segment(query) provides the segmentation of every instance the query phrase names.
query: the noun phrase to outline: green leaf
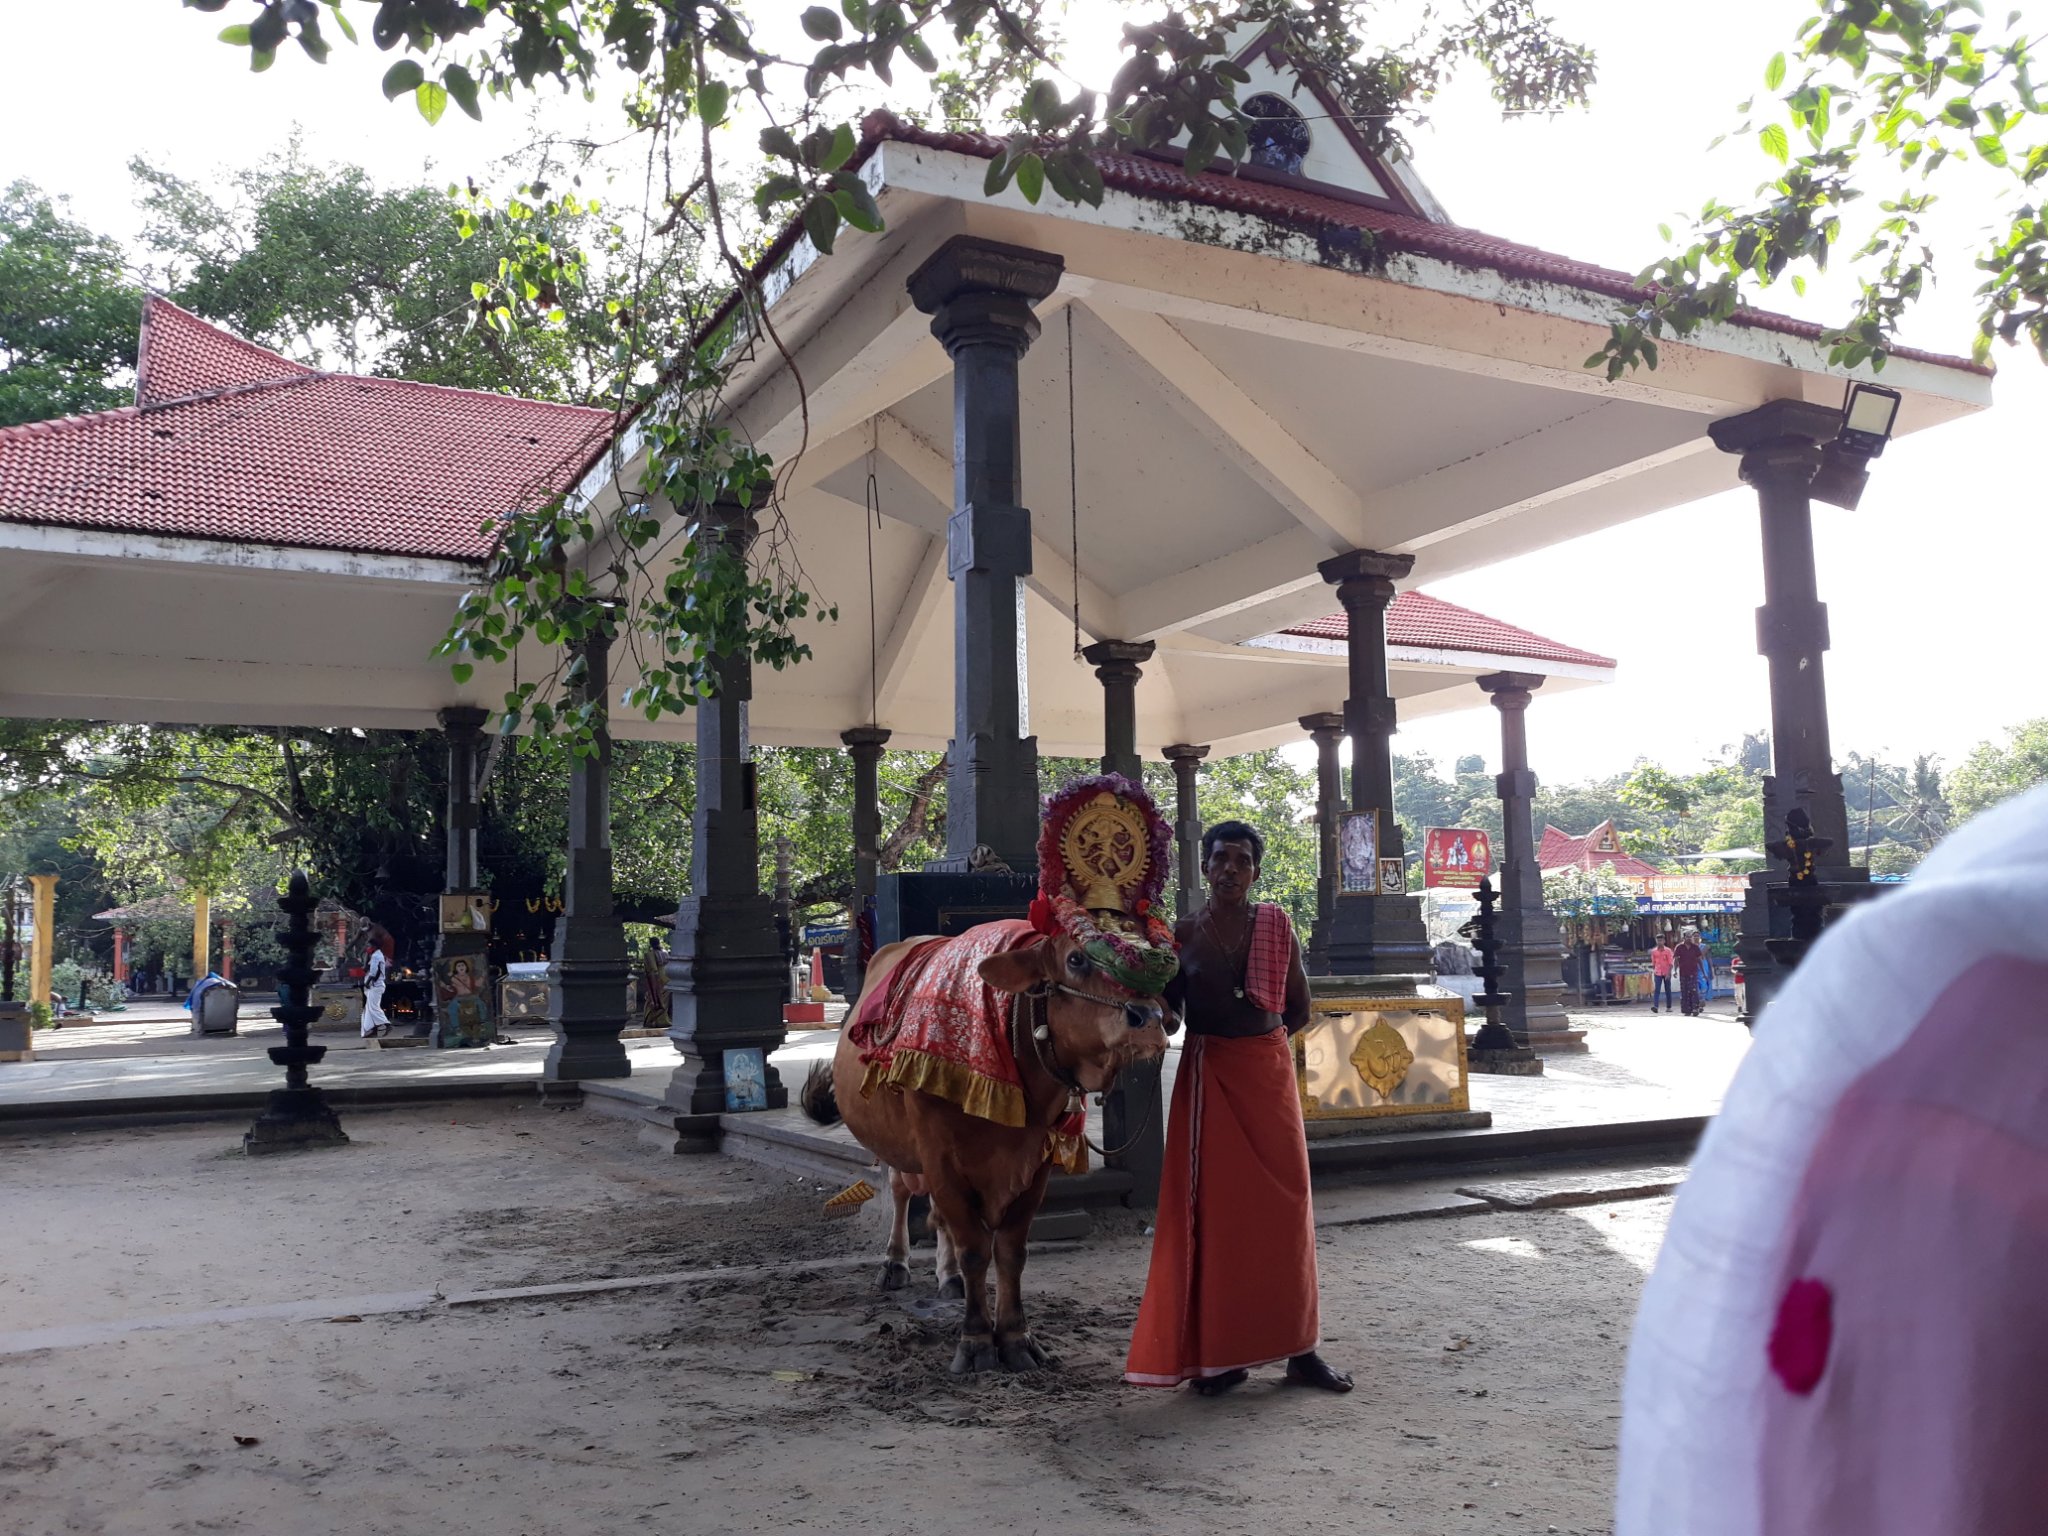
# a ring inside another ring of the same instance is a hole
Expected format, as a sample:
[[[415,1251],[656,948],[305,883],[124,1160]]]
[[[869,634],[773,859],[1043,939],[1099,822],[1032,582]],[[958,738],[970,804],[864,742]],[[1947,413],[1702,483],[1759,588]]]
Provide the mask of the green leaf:
[[[802,212],[802,224],[813,245],[823,254],[831,255],[840,221],[840,212],[829,197],[816,197],[806,204]]]
[[[1787,63],[1786,55],[1781,51],[1774,55],[1767,66],[1765,77],[1765,85],[1768,90],[1776,91],[1782,84],[1786,75]]]
[[[842,122],[834,129],[830,145],[818,163],[819,169],[828,172],[835,171],[846,164],[858,147],[858,141],[850,125]]]
[[[994,197],[1006,188],[1015,172],[1016,163],[1006,151],[1001,151],[991,160],[984,181],[984,196]]]
[[[456,663],[451,666],[451,674],[453,681],[459,685],[467,684],[471,679],[474,673],[474,666],[469,663]]]
[[[274,64],[276,55],[274,49],[254,50],[251,57],[251,71],[260,73],[266,71]]]
[[[415,90],[414,94],[417,107],[421,115],[430,125],[437,124],[444,113],[449,97],[447,89],[437,82],[423,81]]]
[[[342,11],[341,0],[328,0],[332,18],[344,37],[352,44],[358,43],[358,36],[352,24]]]
[[[1027,201],[1035,205],[1042,194],[1045,180],[1044,164],[1036,153],[1028,153],[1019,159],[1015,174],[1017,187]]]
[[[450,64],[444,69],[442,82],[448,93],[468,116],[477,121],[482,121],[477,84],[468,70],[459,64]]]
[[[1763,151],[1782,164],[1787,163],[1789,151],[1788,139],[1785,130],[1781,125],[1773,123],[1765,127],[1760,133],[1760,141]]]
[[[706,125],[715,126],[724,120],[730,96],[730,87],[722,81],[707,80],[700,86],[696,104],[699,117]]]
[[[247,24],[236,24],[223,28],[218,35],[218,41],[235,46],[249,46],[251,41],[250,28]]]
[[[800,23],[805,33],[814,40],[822,42],[836,42],[844,32],[839,15],[825,6],[813,6],[803,12]]]
[[[884,227],[882,216],[872,194],[856,172],[840,172],[833,179],[833,202],[846,222],[862,232],[877,233]]]
[[[424,80],[424,71],[419,62],[412,59],[402,59],[393,65],[383,77],[382,90],[387,100],[394,100],[400,95],[415,91]]]
[[[1220,133],[1214,123],[1205,121],[1196,127],[1191,136],[1184,158],[1184,168],[1189,176],[1200,175],[1212,163],[1220,141]]]
[[[772,156],[794,160],[801,159],[799,147],[790,131],[780,126],[771,126],[761,131],[759,142],[763,152]]]

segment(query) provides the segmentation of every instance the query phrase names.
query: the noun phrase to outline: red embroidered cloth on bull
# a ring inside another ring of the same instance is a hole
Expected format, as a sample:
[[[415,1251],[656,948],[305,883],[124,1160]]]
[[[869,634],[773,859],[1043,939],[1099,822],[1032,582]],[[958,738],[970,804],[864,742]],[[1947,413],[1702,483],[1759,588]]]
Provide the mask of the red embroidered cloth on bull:
[[[1023,1127],[1027,1113],[1020,1072],[1010,1044],[1009,1017],[1013,999],[982,981],[977,968],[987,957],[1047,941],[1026,922],[1007,920],[982,924],[957,937],[927,940],[915,947],[862,1003],[847,1030],[867,1069],[860,1090],[865,1097],[880,1088],[926,1092],[955,1104],[967,1113],[1006,1126]],[[1088,1167],[1082,1115],[1077,1112],[1048,1133],[1047,1156],[1071,1173]]]

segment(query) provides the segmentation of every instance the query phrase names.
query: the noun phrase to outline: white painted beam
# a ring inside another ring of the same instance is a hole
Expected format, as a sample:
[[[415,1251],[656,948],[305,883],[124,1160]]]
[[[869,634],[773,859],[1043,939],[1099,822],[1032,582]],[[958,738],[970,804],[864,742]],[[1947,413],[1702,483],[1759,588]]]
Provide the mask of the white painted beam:
[[[1124,347],[1159,397],[1333,553],[1363,546],[1368,537],[1366,508],[1358,495],[1160,313],[1110,305],[1096,312],[1084,304],[1080,308]]]
[[[878,723],[888,724],[919,650],[950,608],[951,586],[947,571],[945,539],[938,537],[929,540],[899,601],[879,649],[876,667],[875,709]]]
[[[1307,529],[1295,528],[1199,566],[1163,573],[1147,584],[1123,594],[1119,600],[1122,638],[1138,641],[1205,624],[1268,601],[1324,586],[1316,565],[1330,553],[1326,545]]]

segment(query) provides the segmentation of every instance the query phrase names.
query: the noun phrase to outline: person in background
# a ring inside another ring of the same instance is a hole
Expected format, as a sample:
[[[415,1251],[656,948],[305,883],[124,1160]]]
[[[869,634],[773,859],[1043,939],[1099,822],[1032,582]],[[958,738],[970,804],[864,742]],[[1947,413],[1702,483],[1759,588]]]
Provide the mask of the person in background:
[[[381,1006],[389,976],[390,954],[393,944],[392,936],[380,927],[373,927],[369,935],[363,984],[364,994],[361,1034],[365,1039],[389,1033],[390,1021]]]
[[[1660,932],[1650,956],[1654,974],[1652,1012],[1669,1011],[1674,1007],[1671,977],[1675,956],[1665,933]]]
[[[1691,930],[1687,928],[1674,952],[1674,961],[1679,970],[1681,1009],[1686,1016],[1696,1016],[1703,1011],[1700,980],[1704,951]]]

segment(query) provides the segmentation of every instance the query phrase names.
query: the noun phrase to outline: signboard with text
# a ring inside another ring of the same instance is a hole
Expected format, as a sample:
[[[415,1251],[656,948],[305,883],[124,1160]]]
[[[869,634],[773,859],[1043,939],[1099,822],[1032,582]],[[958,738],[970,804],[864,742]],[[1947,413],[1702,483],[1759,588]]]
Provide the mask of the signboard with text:
[[[1424,887],[1474,889],[1492,870],[1490,839],[1485,830],[1466,828],[1428,828],[1425,833],[1424,866]]]

